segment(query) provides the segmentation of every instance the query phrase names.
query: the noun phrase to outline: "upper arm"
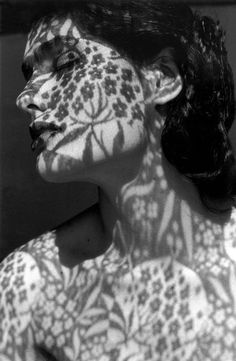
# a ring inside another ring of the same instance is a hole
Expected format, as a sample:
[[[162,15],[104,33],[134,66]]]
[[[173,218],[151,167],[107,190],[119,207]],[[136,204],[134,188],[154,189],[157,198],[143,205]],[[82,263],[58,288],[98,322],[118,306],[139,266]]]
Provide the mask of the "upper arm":
[[[40,288],[41,276],[36,262],[32,256],[24,252],[16,251],[7,257],[0,265],[0,352],[0,359],[4,361],[7,360],[16,361],[27,360],[28,356],[26,356],[33,344],[33,334],[31,326],[32,314],[33,311],[36,306],[38,296],[40,292]]]

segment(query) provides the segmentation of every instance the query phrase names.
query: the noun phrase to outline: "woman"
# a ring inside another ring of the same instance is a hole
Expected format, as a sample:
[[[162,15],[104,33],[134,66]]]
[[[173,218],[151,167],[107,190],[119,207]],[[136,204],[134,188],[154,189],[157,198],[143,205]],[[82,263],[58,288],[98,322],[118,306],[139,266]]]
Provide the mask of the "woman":
[[[0,354],[3,360],[61,360],[139,361],[143,360],[178,361],[233,361],[236,357],[236,312],[236,272],[234,238],[236,215],[233,209],[234,189],[234,158],[227,134],[234,118],[234,100],[232,76],[227,60],[222,30],[212,19],[195,14],[185,5],[160,3],[150,0],[148,5],[143,1],[125,1],[121,3],[98,1],[80,2],[72,9],[46,15],[33,25],[28,38],[22,68],[27,81],[26,87],[17,99],[18,106],[32,115],[30,129],[33,141],[33,148],[37,153],[37,170],[44,179],[51,182],[84,181],[96,183],[99,188],[99,200],[97,204],[54,230],[38,237],[14,252],[1,265],[1,299]]]

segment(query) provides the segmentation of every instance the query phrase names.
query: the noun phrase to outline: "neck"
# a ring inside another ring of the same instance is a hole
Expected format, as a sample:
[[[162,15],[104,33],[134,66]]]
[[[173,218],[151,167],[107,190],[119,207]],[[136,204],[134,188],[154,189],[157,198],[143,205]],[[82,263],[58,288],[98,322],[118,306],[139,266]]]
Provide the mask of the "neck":
[[[150,127],[147,123],[148,135],[148,144],[138,153],[132,154],[129,159],[121,160],[121,165],[116,165],[116,169],[109,168],[109,174],[103,173],[99,185],[99,197],[100,211],[107,237],[113,241],[119,248],[125,252],[129,248],[135,246],[139,248],[148,230],[148,237],[155,238],[155,228],[152,223],[158,223],[156,210],[158,202],[159,194],[166,181],[164,174],[162,154],[160,144],[160,140],[163,123],[163,120],[154,109],[153,112],[149,111],[148,119],[152,118],[150,122]],[[145,208],[149,208],[148,212]]]
[[[120,250],[123,253],[131,252],[135,259],[148,259],[172,254],[186,262],[191,261],[190,247],[187,243],[194,232],[194,219],[197,219],[196,223],[208,220],[218,223],[221,221],[207,211],[202,205],[197,192],[193,184],[180,174],[175,168],[170,165],[163,155],[160,144],[162,124],[157,117],[150,123],[154,126],[149,128],[148,143],[137,163],[138,165],[130,174],[129,179],[120,179],[119,186],[111,190],[111,187],[101,187],[99,193],[100,210],[104,225],[108,236]],[[117,179],[114,183],[118,184]]]

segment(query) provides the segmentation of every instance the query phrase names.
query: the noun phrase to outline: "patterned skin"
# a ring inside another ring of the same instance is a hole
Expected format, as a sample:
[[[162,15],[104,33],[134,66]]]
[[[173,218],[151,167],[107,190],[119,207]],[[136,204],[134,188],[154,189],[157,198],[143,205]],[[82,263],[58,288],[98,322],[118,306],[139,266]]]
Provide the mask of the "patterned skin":
[[[0,361],[18,360],[101,361],[234,361],[236,357],[236,255],[235,235],[236,212],[223,216],[212,215],[204,209],[192,184],[185,180],[165,161],[160,145],[160,136],[165,116],[153,109],[157,103],[162,104],[178,93],[181,83],[178,77],[172,86],[169,80],[162,81],[161,59],[156,70],[142,69],[139,74],[131,62],[120,55],[111,46],[91,39],[73,24],[70,18],[55,19],[44,29],[42,22],[31,31],[24,58],[35,67],[25,89],[18,99],[19,106],[32,114],[34,128],[38,125],[44,130],[37,160],[38,171],[46,179],[55,181],[72,180],[91,180],[100,186],[99,204],[53,231],[34,239],[7,257],[0,266],[1,293],[0,298]],[[55,70],[55,38],[59,35],[70,42],[62,47],[66,54],[58,57],[64,67]],[[33,60],[28,58],[39,46],[53,40],[53,49],[47,47]],[[82,50],[84,56],[77,62],[70,59]],[[45,124],[53,124],[49,134]],[[98,247],[106,249],[100,256]],[[167,85],[162,93],[162,83]],[[155,91],[157,77],[159,87]]]
[[[93,164],[116,157],[121,154],[135,149],[145,139],[144,118],[144,105],[141,85],[134,69],[116,50],[105,44],[94,41],[82,36],[79,30],[70,19],[60,20],[54,18],[50,22],[39,25],[37,31],[32,30],[27,44],[24,59],[24,66],[30,77],[28,84],[18,98],[17,103],[21,108],[30,111],[34,120],[33,127],[39,129],[54,124],[56,131],[44,132],[43,145],[44,149],[39,156],[37,163],[38,170],[45,179],[52,181],[72,180],[72,173],[74,169],[76,181],[79,173],[83,178],[84,170]],[[30,104],[34,105],[31,110]]]

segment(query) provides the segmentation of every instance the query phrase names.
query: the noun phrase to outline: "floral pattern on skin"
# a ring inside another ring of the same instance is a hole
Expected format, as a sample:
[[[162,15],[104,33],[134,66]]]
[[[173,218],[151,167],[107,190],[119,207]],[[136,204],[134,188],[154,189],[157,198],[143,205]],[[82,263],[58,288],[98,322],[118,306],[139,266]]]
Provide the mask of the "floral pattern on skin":
[[[130,222],[133,232],[131,236],[125,225],[117,222],[111,247],[100,257],[85,261],[70,269],[61,264],[56,244],[57,230],[49,232],[31,241],[17,250],[0,265],[0,282],[4,287],[0,297],[0,314],[3,321],[0,325],[0,359],[4,361],[41,360],[43,350],[48,353],[48,360],[69,361],[236,361],[236,271],[235,254],[236,210],[232,212],[231,218],[225,223],[216,222],[201,215],[170,185],[165,173],[158,132],[161,127],[158,118],[150,125],[148,145],[137,177],[123,188],[118,200],[124,214]],[[112,102],[112,108],[118,118],[126,117],[136,104],[130,103],[132,92],[126,89],[125,95]],[[121,74],[127,78],[129,74],[110,61],[103,63],[102,57],[95,56],[96,67],[101,66],[104,78],[113,74],[121,78]],[[72,115],[69,121],[73,124],[79,122],[80,128],[68,135],[70,141],[88,131],[94,132],[93,124],[80,121]],[[105,103],[98,86],[97,97],[100,101],[99,105],[86,110],[92,118],[99,118]],[[113,140],[113,149],[122,150],[124,134],[120,119],[117,120],[117,136]],[[61,85],[67,87],[71,77],[80,75],[80,81],[86,74],[80,70],[76,72],[74,68],[60,78]],[[72,108],[75,114],[79,106],[83,94],[75,94]],[[34,31],[29,44],[37,36],[42,39],[42,33]],[[105,122],[110,119],[109,114],[98,121]],[[91,56],[97,49],[91,46]],[[111,51],[109,59],[117,54]],[[134,92],[138,84],[132,84]],[[88,159],[92,154],[85,153]]]
[[[30,97],[37,95],[38,107],[48,111],[47,118],[43,119],[48,123],[52,123],[61,129],[61,121],[65,125],[61,131],[48,138],[45,151],[41,152],[37,161],[37,167],[42,176],[50,179],[59,174],[62,169],[69,169],[74,160],[78,160],[81,165],[89,160],[91,163],[115,156],[114,152],[130,151],[145,141],[146,134],[143,126],[144,110],[142,87],[133,67],[113,49],[94,41],[81,38],[78,30],[68,18],[64,25],[68,32],[61,37],[62,46],[63,58],[57,61],[60,65],[65,57],[70,62],[61,69],[48,68],[47,74],[42,73],[44,69],[44,63],[38,65],[30,80],[27,84],[23,92],[18,98],[18,106],[23,107]],[[54,38],[61,34],[57,22],[53,26],[48,23],[43,34],[37,32],[30,35],[25,54],[26,60],[33,50],[47,39],[47,27],[50,28],[50,40],[53,44]],[[83,142],[80,141],[80,148],[75,155],[75,148],[71,154],[67,141],[73,138],[76,142],[76,135],[83,138]],[[121,139],[120,133],[124,135],[119,147],[113,147],[112,138]],[[82,97],[83,107],[78,102],[78,97]],[[129,130],[124,133],[123,128],[129,125]],[[92,148],[97,148],[96,158]],[[70,61],[70,53],[74,56],[74,60]],[[42,21],[41,31],[44,26]],[[90,52],[84,51],[90,48]],[[37,125],[37,119],[33,122]],[[109,133],[109,138],[105,135]]]

